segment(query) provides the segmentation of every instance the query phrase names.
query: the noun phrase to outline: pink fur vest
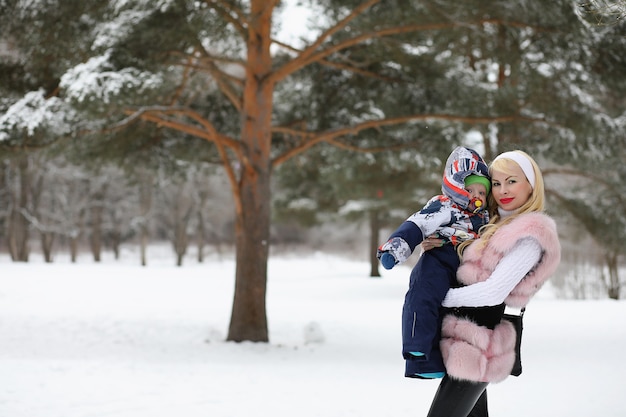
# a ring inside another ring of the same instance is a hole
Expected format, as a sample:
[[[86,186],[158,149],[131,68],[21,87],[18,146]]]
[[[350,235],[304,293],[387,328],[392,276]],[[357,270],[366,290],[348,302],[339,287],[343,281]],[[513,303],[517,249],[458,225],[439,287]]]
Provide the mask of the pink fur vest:
[[[462,265],[458,268],[457,277],[460,282],[467,285],[486,280],[491,274],[500,260],[513,248],[520,239],[531,237],[539,242],[543,250],[539,263],[522,279],[505,300],[506,305],[520,308],[526,306],[530,299],[554,272],[560,261],[560,246],[555,222],[543,213],[529,213],[519,216],[507,225],[501,227],[490,239],[486,247],[482,248],[479,244],[471,244],[464,252]],[[451,314],[443,318],[441,348],[448,375],[458,379],[488,382],[500,382],[508,376],[513,366],[515,355],[514,349],[516,337],[515,331],[509,322],[503,321],[492,330],[479,325],[468,319],[455,316]]]

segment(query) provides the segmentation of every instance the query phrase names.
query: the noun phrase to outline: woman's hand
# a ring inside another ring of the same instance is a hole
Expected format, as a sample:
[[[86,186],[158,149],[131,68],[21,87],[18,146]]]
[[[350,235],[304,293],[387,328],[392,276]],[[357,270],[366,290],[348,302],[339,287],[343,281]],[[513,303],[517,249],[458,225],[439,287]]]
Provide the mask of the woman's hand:
[[[445,242],[445,241],[436,234],[427,237],[422,241],[421,246],[423,251],[426,251],[434,248],[443,246]]]

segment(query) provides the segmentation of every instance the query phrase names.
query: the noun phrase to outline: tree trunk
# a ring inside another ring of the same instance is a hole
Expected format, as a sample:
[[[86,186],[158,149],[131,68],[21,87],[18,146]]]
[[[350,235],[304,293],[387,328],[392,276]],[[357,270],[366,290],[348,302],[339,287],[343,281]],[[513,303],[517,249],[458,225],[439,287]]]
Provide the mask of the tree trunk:
[[[29,238],[29,222],[22,212],[22,210],[26,210],[28,205],[28,198],[30,191],[30,184],[29,161],[27,155],[21,155],[16,158],[16,166],[13,167],[13,176],[15,177],[14,186],[10,187],[11,199],[11,207],[8,222],[7,238],[11,259],[18,262],[28,262],[29,254],[28,240]]]
[[[269,171],[266,167],[263,173],[257,171],[257,175],[246,174],[242,179],[241,190],[241,199],[243,212],[237,215],[235,228],[236,250],[236,279],[234,300],[228,337],[230,341],[269,342],[266,311],[267,266],[269,250],[270,193],[269,180]]]
[[[122,235],[120,231],[119,230],[115,230],[111,233],[110,238],[110,242],[112,250],[114,254],[114,258],[115,260],[119,260],[120,259],[121,247]]]
[[[149,236],[148,237],[147,225],[143,224],[142,223],[140,230],[140,262],[142,266],[147,266],[147,248]]]
[[[93,205],[90,210],[91,216],[90,222],[91,230],[89,238],[90,246],[93,256],[95,262],[101,262],[102,242],[102,229],[104,206],[104,200],[106,192],[102,190],[93,194]]]
[[[41,245],[44,257],[44,261],[47,263],[52,263],[52,249],[54,241],[54,233],[50,232],[41,232]]]
[[[78,237],[70,237],[70,243],[69,241],[70,249],[70,255],[71,263],[76,263],[78,255]]]
[[[379,271],[379,264],[378,259],[376,255],[378,246],[380,242],[379,241],[380,230],[381,226],[379,210],[372,210],[369,212],[370,228],[370,235],[369,256],[371,268],[370,277],[380,277],[381,275]]]
[[[92,253],[95,262],[101,262],[102,242],[102,207],[99,203],[91,209],[91,231],[89,240]]]
[[[139,202],[140,206],[139,208],[141,219],[139,227],[140,241],[140,261],[142,266],[147,266],[147,247],[149,239],[149,215],[152,205],[152,176],[144,170],[140,173],[139,194]]]
[[[248,56],[246,70],[246,79],[243,96],[242,129],[241,138],[245,145],[245,153],[235,197],[236,205],[235,237],[236,243],[236,274],[235,291],[230,325],[227,340],[238,341],[269,342],[266,311],[267,266],[269,252],[271,155],[271,123],[274,83],[268,75],[272,69],[272,62],[269,48],[272,10],[275,2],[268,2],[264,0],[252,0],[251,5],[250,21],[248,28]]]
[[[197,213],[197,219],[198,223],[196,236],[197,242],[197,259],[199,263],[203,263],[204,259],[204,251],[206,231],[205,224],[204,225],[205,220],[203,214],[205,204],[202,201]]]
[[[605,256],[609,272],[608,295],[610,299],[619,300],[620,296],[620,282],[619,277],[618,258],[618,254],[615,252],[611,252]]]
[[[70,244],[71,262],[76,263],[78,257],[79,241],[83,233],[85,225],[85,210],[81,209],[78,216],[78,223],[72,227],[76,228],[70,233]]]
[[[187,230],[190,214],[191,208],[189,208],[187,212],[182,216],[179,215],[178,210],[176,210],[175,222],[174,226],[173,241],[173,246],[177,257],[176,266],[182,266],[185,255],[187,251],[189,238],[188,240]]]
[[[117,211],[112,206],[109,211],[109,215],[110,217],[109,221],[110,225],[107,229],[106,237],[106,243],[110,246],[116,261],[120,259],[121,255],[121,247],[124,237],[125,232],[122,229],[124,228],[122,216],[121,217]]]

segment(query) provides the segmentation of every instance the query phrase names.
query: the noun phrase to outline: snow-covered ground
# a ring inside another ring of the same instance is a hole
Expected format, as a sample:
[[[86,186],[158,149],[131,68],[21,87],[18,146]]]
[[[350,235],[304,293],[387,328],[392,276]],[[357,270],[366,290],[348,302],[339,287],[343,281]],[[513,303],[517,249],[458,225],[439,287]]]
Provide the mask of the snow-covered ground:
[[[37,260],[20,265],[0,256],[0,417],[312,417],[425,416],[439,381],[406,380],[400,350],[400,314],[409,268],[398,267],[378,279],[368,277],[368,264],[317,254],[275,257],[270,260],[267,304],[271,343],[265,344],[225,342],[232,304],[234,273],[233,259],[215,257],[200,265],[190,258],[183,267],[175,267],[172,257],[162,256],[145,267],[138,266],[138,256],[126,254],[122,261],[105,260],[98,265],[84,257],[75,265],[61,259],[50,265]],[[494,416],[582,416],[623,417],[626,413],[624,394],[626,330],[626,303],[622,301],[556,301],[547,286],[529,306],[526,316],[523,352],[524,374],[489,387],[490,412]]]

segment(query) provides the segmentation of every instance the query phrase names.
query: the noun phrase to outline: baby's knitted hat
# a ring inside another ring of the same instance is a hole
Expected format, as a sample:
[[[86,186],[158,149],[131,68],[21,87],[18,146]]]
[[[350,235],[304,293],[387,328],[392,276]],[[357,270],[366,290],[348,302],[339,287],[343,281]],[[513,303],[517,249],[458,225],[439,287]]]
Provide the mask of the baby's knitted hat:
[[[486,189],[486,193],[488,194],[490,192],[491,184],[490,180],[486,177],[477,175],[470,175],[465,178],[464,182],[466,186],[470,186],[469,185],[478,183],[484,185]]]
[[[452,151],[447,160],[443,175],[442,188],[442,193],[465,210],[468,206],[470,201],[469,194],[465,189],[465,178],[471,175],[476,175],[488,178],[488,167],[480,155],[475,150],[468,148],[459,146]]]

